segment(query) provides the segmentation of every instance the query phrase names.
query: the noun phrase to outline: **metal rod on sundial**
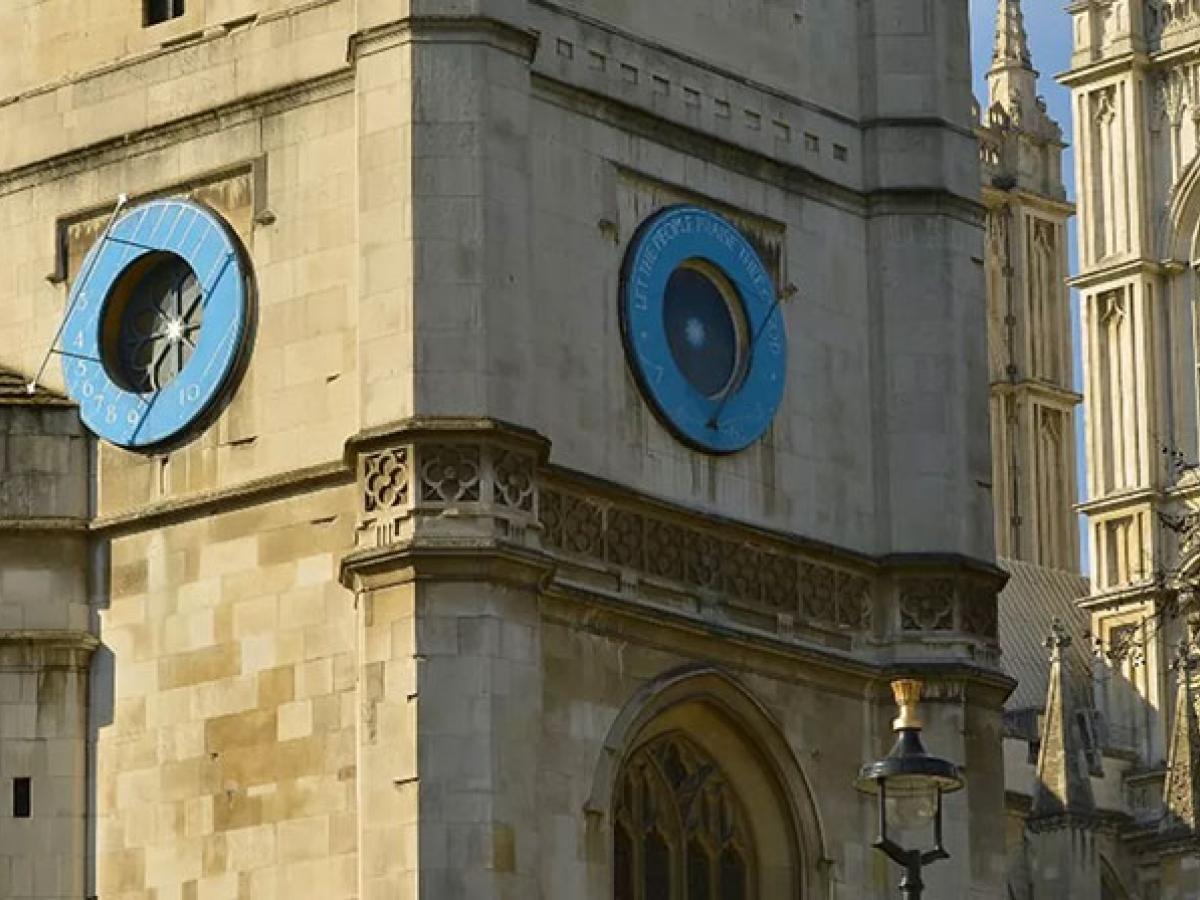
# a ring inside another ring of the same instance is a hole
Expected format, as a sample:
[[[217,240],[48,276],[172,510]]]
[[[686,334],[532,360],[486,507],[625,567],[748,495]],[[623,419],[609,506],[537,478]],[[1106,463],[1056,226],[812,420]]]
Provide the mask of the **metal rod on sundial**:
[[[796,293],[795,287],[790,285],[785,291],[778,293],[776,298],[751,341],[746,354],[752,363],[754,351],[766,328],[777,310],[785,298],[789,298]],[[719,419],[730,397],[734,393],[732,389],[728,389],[707,424],[710,429],[717,430],[719,426]]]
[[[61,336],[74,304],[75,300],[70,298],[72,291],[69,295],[69,303],[63,314],[50,344],[34,376],[26,385],[26,393],[32,396],[36,392],[38,384]],[[103,244],[107,240],[121,210],[128,200],[127,195],[123,193],[118,195],[116,204],[98,242],[98,246]],[[82,286],[86,283],[100,256],[99,249],[90,259],[86,272],[81,272],[78,284]]]

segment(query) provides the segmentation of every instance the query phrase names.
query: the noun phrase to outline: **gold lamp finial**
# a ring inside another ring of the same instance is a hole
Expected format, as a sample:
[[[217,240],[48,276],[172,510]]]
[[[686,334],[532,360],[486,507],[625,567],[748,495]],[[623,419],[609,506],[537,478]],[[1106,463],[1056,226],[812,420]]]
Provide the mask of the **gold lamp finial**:
[[[923,682],[915,679],[899,679],[892,682],[891,686],[896,703],[901,713],[893,722],[893,730],[898,731],[906,729],[921,729],[923,724],[917,713],[917,707],[921,698],[923,687]]]

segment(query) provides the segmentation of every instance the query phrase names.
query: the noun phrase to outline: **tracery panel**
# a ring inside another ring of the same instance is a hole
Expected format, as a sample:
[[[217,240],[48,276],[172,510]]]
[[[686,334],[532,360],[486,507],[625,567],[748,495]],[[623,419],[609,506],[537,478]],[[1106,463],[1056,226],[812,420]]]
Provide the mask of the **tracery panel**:
[[[639,749],[626,764],[619,781],[614,818],[614,900],[750,900],[756,896],[756,853],[751,830],[742,803],[714,760],[680,732],[672,732],[659,737]]]

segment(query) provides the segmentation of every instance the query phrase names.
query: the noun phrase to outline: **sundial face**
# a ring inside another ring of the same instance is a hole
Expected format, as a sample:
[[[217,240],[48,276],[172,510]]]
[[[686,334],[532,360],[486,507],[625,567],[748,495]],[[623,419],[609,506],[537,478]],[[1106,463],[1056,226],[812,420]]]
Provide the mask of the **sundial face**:
[[[699,207],[681,204],[660,211],[641,225],[626,254],[622,275],[620,303],[623,334],[629,361],[643,392],[662,421],[685,443],[711,453],[733,453],[751,445],[767,431],[781,403],[785,380],[787,344],[774,283],[758,253],[741,232],[723,217]]]
[[[253,297],[248,267],[231,230],[212,210],[187,200],[167,199],[147,202],[124,212],[84,259],[70,295],[60,345],[68,394],[78,403],[84,424],[99,437],[121,447],[148,449],[177,441],[212,409],[248,352]]]

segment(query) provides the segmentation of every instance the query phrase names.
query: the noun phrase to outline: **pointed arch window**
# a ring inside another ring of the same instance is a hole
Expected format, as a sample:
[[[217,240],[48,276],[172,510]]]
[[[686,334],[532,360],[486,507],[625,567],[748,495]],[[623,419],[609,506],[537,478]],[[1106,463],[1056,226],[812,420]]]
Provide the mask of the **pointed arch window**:
[[[637,751],[627,762],[618,782],[614,819],[614,900],[750,900],[757,896],[756,850],[743,805],[717,764],[703,750],[681,733],[671,732],[652,741]]]

